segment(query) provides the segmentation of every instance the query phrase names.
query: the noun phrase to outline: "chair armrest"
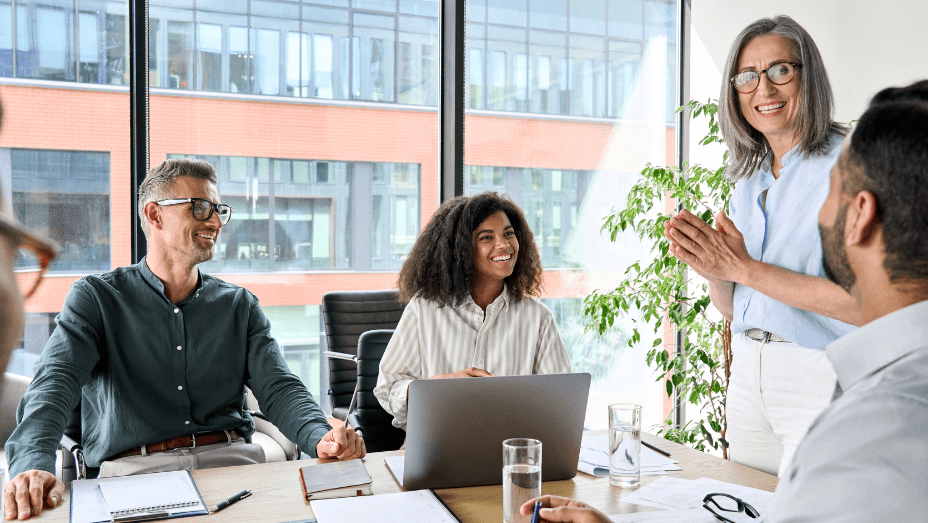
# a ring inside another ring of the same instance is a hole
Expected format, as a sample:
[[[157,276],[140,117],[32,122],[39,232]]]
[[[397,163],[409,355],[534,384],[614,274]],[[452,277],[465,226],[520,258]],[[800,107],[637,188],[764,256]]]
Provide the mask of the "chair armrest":
[[[355,355],[333,351],[328,351],[324,351],[324,356],[334,359],[339,359],[349,361],[357,362],[357,356]]]
[[[62,480],[68,483],[73,479],[83,480],[87,478],[87,469],[84,457],[83,448],[81,444],[66,434],[61,437],[59,444],[60,448],[68,453],[62,455]],[[70,477],[70,473],[66,473],[65,469],[71,468],[68,463],[73,461],[74,476]],[[69,455],[70,459],[65,459],[65,455]]]
[[[69,436],[63,434],[59,443],[60,447],[65,450],[72,453],[76,450],[82,450],[81,444]]]

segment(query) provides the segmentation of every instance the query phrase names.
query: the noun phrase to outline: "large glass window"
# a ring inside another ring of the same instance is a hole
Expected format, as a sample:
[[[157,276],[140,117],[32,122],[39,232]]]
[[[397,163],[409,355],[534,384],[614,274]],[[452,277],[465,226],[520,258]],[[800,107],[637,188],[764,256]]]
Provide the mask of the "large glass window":
[[[150,0],[151,163],[175,156],[197,156],[214,164],[220,173],[220,195],[236,210],[205,270],[253,290],[267,311],[288,362],[321,400],[325,361],[318,357],[319,305],[325,290],[390,289],[415,237],[439,204],[438,140],[439,52],[437,0],[356,0],[288,1]],[[582,330],[581,298],[592,289],[609,286],[630,261],[647,255],[629,238],[612,245],[598,235],[602,216],[618,203],[645,162],[672,163],[676,38],[675,0],[474,0],[466,2],[466,191],[472,193],[490,189],[508,193],[526,212],[547,272],[544,299],[554,313],[576,370],[594,373],[590,423],[601,423],[601,404],[620,399],[643,402],[652,422],[663,415],[639,350],[624,348],[624,325],[606,339],[593,339]],[[21,220],[57,239],[64,248],[48,284],[32,302],[20,368],[26,369],[39,354],[70,283],[82,275],[129,264],[129,143],[127,130],[128,12],[127,0],[0,0],[0,77],[19,79],[0,86],[6,114],[0,147],[0,167]],[[97,83],[93,90],[75,88],[75,83]]]
[[[622,321],[603,339],[586,332],[581,299],[592,290],[608,288],[620,279],[628,265],[649,255],[634,235],[621,236],[615,244],[599,233],[604,215],[624,202],[625,195],[645,163],[665,164],[674,162],[674,151],[666,146],[676,130],[671,126],[676,83],[673,29],[676,3],[672,0],[612,0],[605,2],[554,0],[485,0],[468,6],[466,56],[467,113],[465,127],[465,191],[471,195],[489,189],[507,194],[523,209],[546,271],[543,301],[553,311],[575,371],[592,373],[593,381],[586,425],[604,427],[607,404],[622,401],[643,404],[645,427],[664,419],[664,393],[645,364],[646,347],[627,348],[631,320]],[[495,119],[495,112],[523,113]]]

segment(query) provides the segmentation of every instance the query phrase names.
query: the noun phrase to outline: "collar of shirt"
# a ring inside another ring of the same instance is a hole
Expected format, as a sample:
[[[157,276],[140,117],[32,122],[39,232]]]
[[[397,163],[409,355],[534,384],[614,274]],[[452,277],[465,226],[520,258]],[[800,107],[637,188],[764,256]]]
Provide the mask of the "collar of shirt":
[[[510,298],[508,291],[508,287],[504,284],[502,293],[488,306],[487,311],[491,310],[495,311],[497,310],[501,311],[508,307]],[[483,311],[476,303],[471,295],[468,295],[462,304],[464,306],[477,309]]]
[[[873,374],[891,363],[924,346],[928,330],[925,320],[928,315],[928,299],[906,307],[884,316],[858,329],[847,334],[829,345],[826,349],[827,355],[836,371],[838,382],[842,390],[846,391],[861,379]]]
[[[766,155],[760,166],[758,180],[758,182],[755,188],[756,196],[765,190],[768,190],[778,180],[773,175],[772,170],[773,154],[772,150],[768,150]],[[796,158],[801,156],[800,144],[797,144],[785,154],[781,160],[781,164],[780,177],[787,175],[792,171],[791,166]]]
[[[152,272],[147,264],[147,257],[145,257],[137,264],[140,268],[140,273],[144,281],[161,295],[166,300],[170,301],[164,294],[164,283]],[[207,286],[208,282],[203,276],[197,267],[198,275],[198,280],[196,289],[186,298],[176,305],[183,305],[198,297],[200,293]]]

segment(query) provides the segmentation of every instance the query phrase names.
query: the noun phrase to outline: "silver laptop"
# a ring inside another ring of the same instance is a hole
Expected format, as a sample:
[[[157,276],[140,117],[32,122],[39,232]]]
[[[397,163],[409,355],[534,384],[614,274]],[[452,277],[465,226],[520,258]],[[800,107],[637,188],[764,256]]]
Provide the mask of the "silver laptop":
[[[511,438],[533,438],[542,441],[542,480],[547,481],[570,479],[576,475],[584,421],[591,379],[588,373],[428,380],[414,380],[409,387],[406,448],[403,470],[403,489],[408,490],[446,488],[502,484],[502,441]]]

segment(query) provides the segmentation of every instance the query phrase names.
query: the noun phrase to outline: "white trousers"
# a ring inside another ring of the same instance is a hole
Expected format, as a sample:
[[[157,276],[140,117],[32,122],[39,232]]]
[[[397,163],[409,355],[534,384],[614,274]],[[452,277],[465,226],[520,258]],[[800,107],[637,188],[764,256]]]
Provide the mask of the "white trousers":
[[[732,461],[772,474],[782,475],[786,471],[798,444],[816,417],[831,402],[836,380],[835,373],[823,350],[805,348],[792,343],[755,341],[742,333],[732,336],[732,366],[726,405],[728,426],[726,437],[730,445],[729,454]]]
[[[188,448],[179,448],[167,451],[127,457],[101,463],[99,474],[100,478],[157,472],[202,469],[261,463],[265,463],[265,453],[260,445],[246,443],[243,438],[231,439],[227,442]]]

